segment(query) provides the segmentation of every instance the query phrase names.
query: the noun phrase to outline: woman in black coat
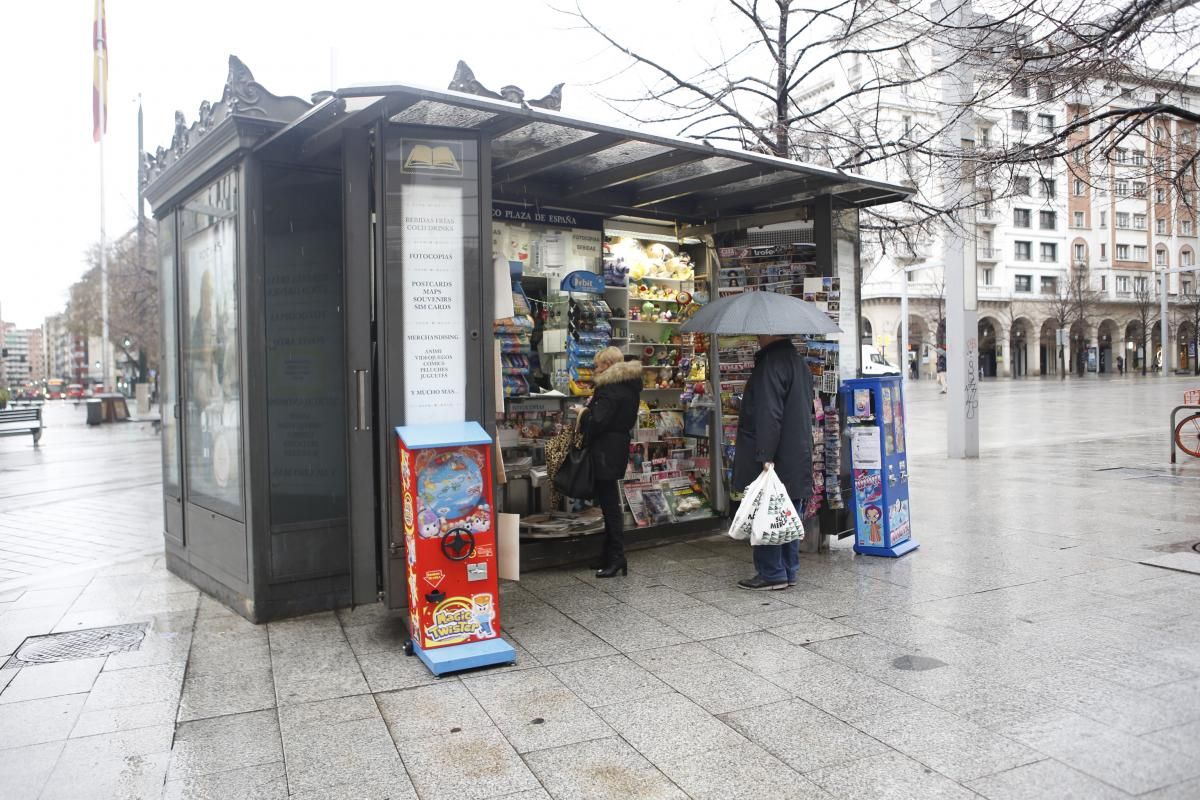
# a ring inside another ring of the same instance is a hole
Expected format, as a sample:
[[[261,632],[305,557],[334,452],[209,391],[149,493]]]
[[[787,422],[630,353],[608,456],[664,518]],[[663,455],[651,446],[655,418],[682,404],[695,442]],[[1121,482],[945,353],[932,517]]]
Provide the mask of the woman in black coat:
[[[599,578],[614,577],[618,571],[628,574],[623,545],[623,516],[618,480],[624,477],[628,463],[632,429],[636,426],[642,383],[642,365],[640,361],[624,361],[624,355],[617,347],[608,347],[597,354],[594,360],[594,392],[581,422],[586,443],[592,456],[596,495],[603,514],[605,530],[601,567],[595,575]]]

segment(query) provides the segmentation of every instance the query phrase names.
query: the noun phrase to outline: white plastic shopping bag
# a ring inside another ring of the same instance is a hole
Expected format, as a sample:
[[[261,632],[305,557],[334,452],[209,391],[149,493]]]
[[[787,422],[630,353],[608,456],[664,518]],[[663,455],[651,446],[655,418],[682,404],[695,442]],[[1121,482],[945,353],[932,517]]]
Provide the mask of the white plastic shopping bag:
[[[753,523],[763,489],[767,484],[767,471],[763,471],[745,490],[741,502],[728,532],[731,538],[742,540],[751,539],[753,532]]]
[[[770,465],[755,482],[765,481],[758,497],[751,527],[751,544],[755,546],[762,545],[777,545],[799,540],[804,538],[803,520],[788,495],[786,489]]]

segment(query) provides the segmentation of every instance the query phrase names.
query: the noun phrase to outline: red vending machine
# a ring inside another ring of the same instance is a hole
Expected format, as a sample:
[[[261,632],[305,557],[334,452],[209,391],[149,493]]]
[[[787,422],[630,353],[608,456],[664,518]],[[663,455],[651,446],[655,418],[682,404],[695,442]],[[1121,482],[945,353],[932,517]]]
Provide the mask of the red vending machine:
[[[435,675],[472,668],[516,661],[515,650],[500,637],[500,617],[492,487],[491,438],[477,422],[397,427],[403,520],[405,535],[410,648]]]

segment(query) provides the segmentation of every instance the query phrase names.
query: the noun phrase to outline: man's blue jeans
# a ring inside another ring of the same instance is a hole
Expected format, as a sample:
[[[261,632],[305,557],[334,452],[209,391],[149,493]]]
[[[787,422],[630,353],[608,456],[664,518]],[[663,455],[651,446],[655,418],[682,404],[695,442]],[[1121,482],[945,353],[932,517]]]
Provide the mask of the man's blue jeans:
[[[796,540],[782,545],[761,545],[752,547],[754,565],[758,576],[769,583],[796,582],[799,563],[799,551],[800,541]]]

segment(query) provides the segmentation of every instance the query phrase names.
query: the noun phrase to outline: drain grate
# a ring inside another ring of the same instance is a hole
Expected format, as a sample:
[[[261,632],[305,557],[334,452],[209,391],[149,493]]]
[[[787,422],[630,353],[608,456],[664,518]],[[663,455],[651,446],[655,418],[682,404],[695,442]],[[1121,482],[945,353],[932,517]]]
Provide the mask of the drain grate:
[[[145,638],[147,623],[143,622],[37,636],[26,638],[17,650],[1,668],[14,668],[72,660],[105,656],[139,650]]]

